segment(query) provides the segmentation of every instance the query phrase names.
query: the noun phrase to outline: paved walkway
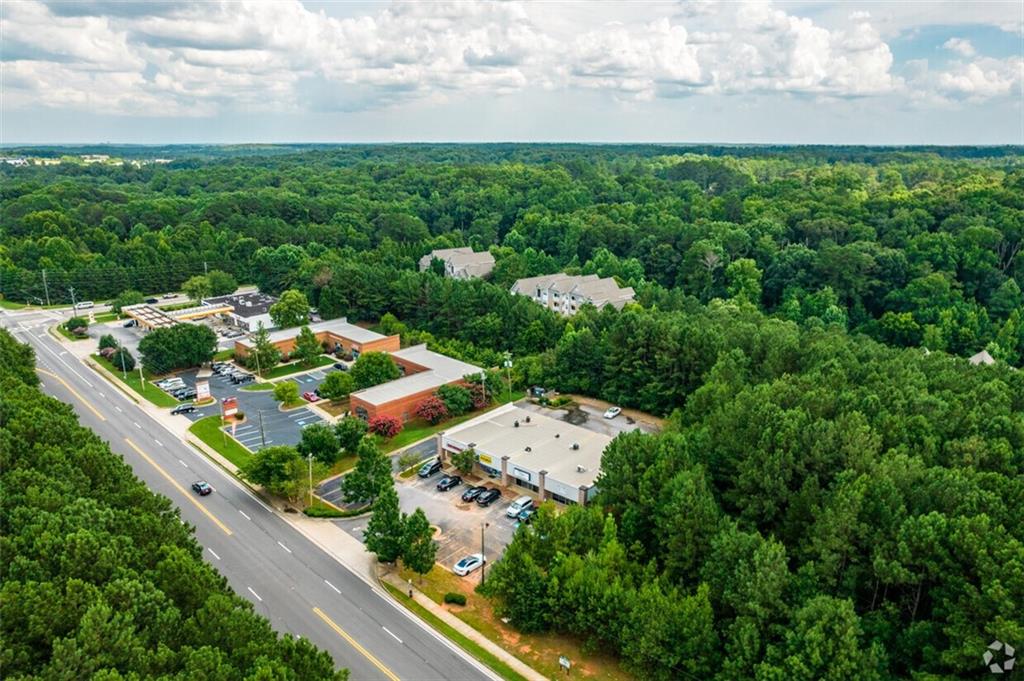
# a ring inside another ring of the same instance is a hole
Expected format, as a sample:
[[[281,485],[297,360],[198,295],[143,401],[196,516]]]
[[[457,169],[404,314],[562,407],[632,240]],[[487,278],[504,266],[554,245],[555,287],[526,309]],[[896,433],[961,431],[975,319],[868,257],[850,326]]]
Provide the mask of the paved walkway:
[[[546,681],[546,677],[530,667],[513,655],[418,590],[412,587],[414,601],[423,607],[464,636],[476,643],[524,677],[533,681]],[[379,578],[404,593],[408,593],[410,585],[392,572],[381,574]]]

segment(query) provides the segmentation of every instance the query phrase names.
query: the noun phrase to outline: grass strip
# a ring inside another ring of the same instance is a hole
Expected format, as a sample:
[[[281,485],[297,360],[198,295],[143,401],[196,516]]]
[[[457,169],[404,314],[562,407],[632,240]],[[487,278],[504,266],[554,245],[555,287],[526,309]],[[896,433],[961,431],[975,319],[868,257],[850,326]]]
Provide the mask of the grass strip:
[[[221,430],[221,415],[211,415],[198,420],[190,426],[189,431],[198,437],[202,442],[216,451],[236,466],[241,467],[250,460],[252,454],[233,438]]]
[[[503,678],[509,681],[526,681],[526,679],[504,662],[489,652],[481,646],[452,627],[392,585],[386,582],[381,582],[391,595],[403,605],[448,639],[454,642],[465,651]]]
[[[283,364],[262,373],[262,378],[270,380],[297,373],[312,370],[333,364],[335,360],[331,357],[321,355],[317,359],[311,366],[305,366],[301,362],[295,361],[288,364]]]
[[[107,374],[128,387],[136,394],[158,407],[164,408],[176,406],[179,402],[170,395],[158,387],[147,377],[144,386],[137,369],[125,373],[98,354],[89,355],[98,366],[105,370]]]

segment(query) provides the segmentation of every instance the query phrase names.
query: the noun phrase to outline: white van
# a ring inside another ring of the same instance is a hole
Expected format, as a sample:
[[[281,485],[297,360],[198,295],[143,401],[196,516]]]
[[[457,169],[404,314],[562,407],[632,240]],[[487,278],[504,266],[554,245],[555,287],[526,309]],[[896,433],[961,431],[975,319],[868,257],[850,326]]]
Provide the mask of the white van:
[[[74,310],[80,310],[89,309],[94,307],[94,301],[80,301],[74,305]]]
[[[532,498],[528,496],[521,496],[510,505],[506,512],[506,516],[510,518],[516,518],[522,511],[533,508],[534,502]]]

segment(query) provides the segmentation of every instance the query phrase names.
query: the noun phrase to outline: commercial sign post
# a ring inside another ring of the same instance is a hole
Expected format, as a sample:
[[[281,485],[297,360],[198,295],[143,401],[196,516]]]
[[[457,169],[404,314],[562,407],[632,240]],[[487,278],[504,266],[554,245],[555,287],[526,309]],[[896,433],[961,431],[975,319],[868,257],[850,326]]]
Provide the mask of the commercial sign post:
[[[197,381],[195,385],[196,387],[196,402],[203,402],[210,399],[211,395],[208,381]]]
[[[222,400],[222,415],[225,420],[237,414],[237,398],[233,397],[227,397]]]
[[[559,657],[559,662],[560,666],[564,669],[567,675],[569,674],[571,667],[571,663],[570,659],[566,656],[563,655]]]

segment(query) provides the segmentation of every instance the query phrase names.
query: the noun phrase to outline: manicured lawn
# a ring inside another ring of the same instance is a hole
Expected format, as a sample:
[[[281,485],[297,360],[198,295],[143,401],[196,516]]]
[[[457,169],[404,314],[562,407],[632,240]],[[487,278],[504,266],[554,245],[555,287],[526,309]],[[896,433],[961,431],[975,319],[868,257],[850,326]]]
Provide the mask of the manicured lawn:
[[[382,582],[389,593],[406,607],[435,629],[504,679],[508,681],[525,681],[525,677],[521,676],[510,667],[487,651],[477,643],[466,637],[410,598],[404,593],[386,582]]]
[[[214,354],[213,359],[215,361],[228,361],[233,358],[234,350],[232,349],[227,349],[218,352]]]
[[[140,378],[138,370],[129,371],[125,378],[124,373],[98,354],[94,354],[90,356],[97,364],[105,369],[120,382],[128,386],[137,394],[158,407],[173,407],[180,403],[172,397],[152,383],[152,376],[146,372],[143,374],[146,378],[144,386]]]
[[[115,320],[119,318],[118,314],[112,312],[108,312],[95,315],[95,324],[103,323]]]
[[[298,408],[305,405],[310,404],[301,397],[294,401],[282,404],[285,411]]]
[[[388,442],[378,437],[378,443],[382,451],[386,453],[395,451],[420,440],[439,431],[447,429],[466,421],[508,402],[507,393],[502,393],[501,399],[496,400],[488,409],[476,411],[443,421],[433,426],[423,419],[414,419],[406,423],[401,432]],[[513,391],[511,402],[522,398],[525,393],[521,391]]]
[[[24,308],[28,306],[27,304],[10,301],[4,299],[0,299],[0,308],[12,310],[19,310]]]
[[[262,377],[269,380],[321,367],[330,365],[334,363],[334,358],[328,356],[320,355],[312,366],[305,366],[300,362],[297,361],[277,366],[270,370],[263,373]]]
[[[459,592],[467,597],[467,606],[450,608],[454,615],[546,677],[553,679],[566,676],[559,666],[559,655],[565,655],[573,662],[571,677],[605,679],[612,681],[628,681],[636,678],[621,669],[616,658],[599,652],[585,653],[580,642],[570,637],[553,633],[537,634],[524,634],[501,622],[488,599],[474,592],[481,576],[478,570],[466,578],[459,577],[436,564],[422,579],[413,572],[404,569],[399,573],[403,580],[412,579],[414,585],[432,600],[441,605],[445,592]]]
[[[349,410],[349,402],[347,398],[336,403],[326,400],[321,400],[320,402],[316,403],[319,408],[322,409],[332,416],[337,417],[342,415]]]
[[[268,391],[273,390],[274,386],[270,383],[260,382],[254,382],[243,385],[240,390],[247,391]]]
[[[358,457],[354,455],[345,455],[333,464],[327,477],[331,477],[351,470],[355,465]]]
[[[188,429],[203,442],[237,466],[242,467],[251,457],[251,453],[235,440],[220,429],[222,420],[219,414],[199,419]]]

